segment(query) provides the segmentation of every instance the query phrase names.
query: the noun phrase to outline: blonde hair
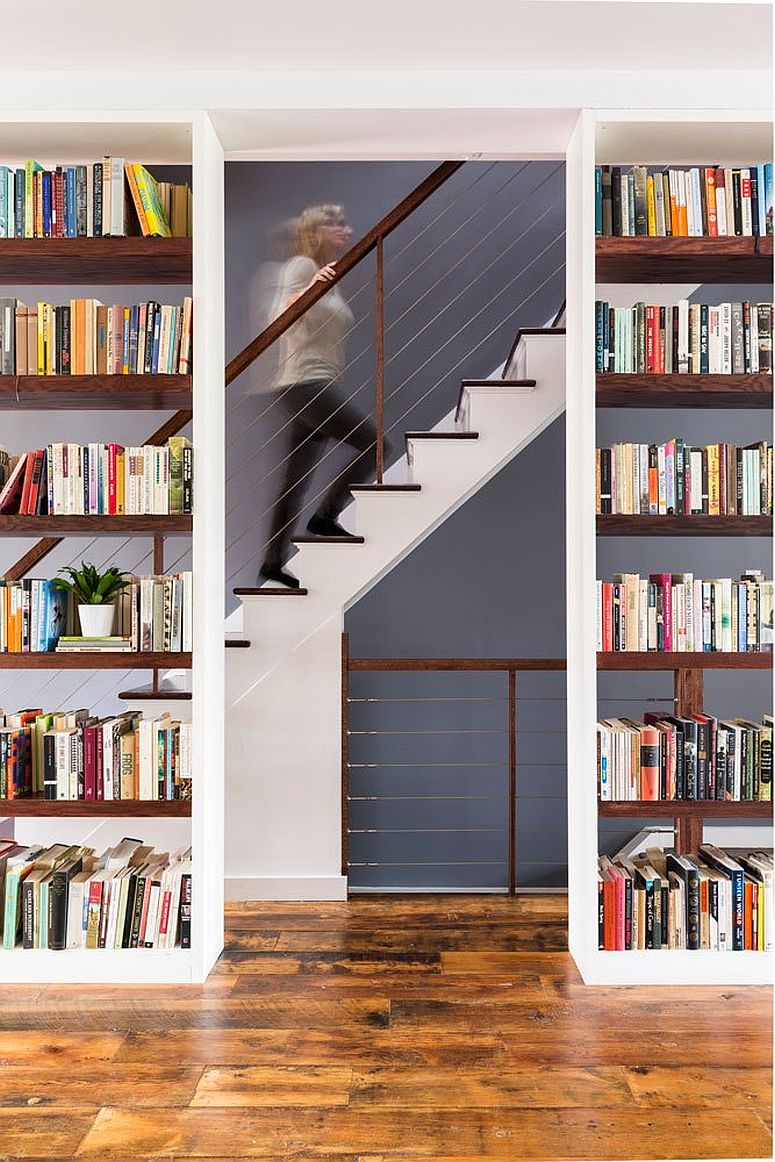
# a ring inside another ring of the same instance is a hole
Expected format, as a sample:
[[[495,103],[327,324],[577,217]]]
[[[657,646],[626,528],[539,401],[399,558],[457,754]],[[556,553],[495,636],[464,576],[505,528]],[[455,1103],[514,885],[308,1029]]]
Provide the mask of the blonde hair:
[[[344,214],[343,206],[334,204],[324,204],[307,207],[296,220],[296,253],[318,260],[321,245],[320,228],[331,223],[331,220]]]

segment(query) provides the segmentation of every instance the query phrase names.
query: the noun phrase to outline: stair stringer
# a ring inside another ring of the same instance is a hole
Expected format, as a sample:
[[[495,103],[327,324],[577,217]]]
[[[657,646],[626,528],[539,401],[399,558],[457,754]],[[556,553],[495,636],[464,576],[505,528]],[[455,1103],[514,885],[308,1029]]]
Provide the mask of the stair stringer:
[[[302,544],[292,565],[309,591],[308,597],[291,600],[250,596],[243,599],[243,631],[253,644],[249,650],[229,652],[227,671],[226,765],[227,779],[227,898],[238,899],[340,899],[346,896],[346,877],[342,874],[341,639],[346,609],[362,596],[544,430],[564,409],[564,338],[542,338],[542,376],[533,389],[480,384],[466,389],[468,427],[480,433],[477,440],[416,440],[409,443],[412,479],[422,485],[421,492],[356,492],[356,531],[365,537],[365,544]]]

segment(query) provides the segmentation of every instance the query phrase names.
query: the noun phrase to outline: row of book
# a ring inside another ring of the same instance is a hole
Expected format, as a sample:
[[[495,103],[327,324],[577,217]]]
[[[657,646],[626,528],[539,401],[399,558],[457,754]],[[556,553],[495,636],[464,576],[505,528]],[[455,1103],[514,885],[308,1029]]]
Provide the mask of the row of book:
[[[771,800],[773,767],[772,744],[773,717],[766,714],[760,724],[741,718],[725,721],[706,713],[681,716],[647,712],[641,722],[627,718],[600,719],[597,724],[597,770],[600,801],[709,801],[755,802]]]
[[[187,184],[159,183],[145,167],[136,163],[125,164],[123,158],[105,156],[91,164],[57,165],[47,170],[37,161],[29,160],[22,166],[0,165],[0,238],[78,238],[128,235],[190,236],[192,223],[191,191]]]
[[[129,577],[127,586],[119,593],[114,604],[114,634],[103,638],[84,637],[80,634],[76,601],[71,593],[58,588],[56,580],[27,578],[17,581],[0,581],[0,653],[83,652],[191,652],[193,640],[193,581],[191,572],[160,576]]]
[[[598,514],[691,515],[773,515],[773,447],[765,442],[743,447],[732,444],[716,443],[696,448],[677,438],[658,444],[617,443],[608,448],[596,448],[596,510]]]
[[[40,709],[29,709],[13,714],[0,712],[0,801],[38,795],[46,800],[97,802],[121,800],[163,801],[190,800],[192,770],[191,723],[175,721],[167,714],[151,719],[133,711],[102,719],[85,710],[45,713]]]
[[[735,168],[712,166],[666,169],[636,165],[628,167],[603,165],[595,167],[595,227],[597,236],[713,237],[720,236],[762,236],[773,233],[773,172],[771,163]]]
[[[738,581],[728,578],[701,581],[689,573],[659,573],[644,577],[637,574],[616,574],[611,582],[597,581],[597,651],[602,652],[771,652],[773,648],[773,584],[758,571],[750,570]]]
[[[633,859],[620,855],[613,859],[602,855],[598,861],[598,948],[609,951],[676,949],[726,951],[771,951],[773,946],[773,854],[759,851],[735,855],[710,844],[700,844],[696,858],[654,848],[647,849],[643,858]]]
[[[773,303],[730,302],[714,305],[694,303],[682,298],[675,305],[663,306],[638,302],[630,307],[615,307],[605,300],[596,301],[596,372],[601,373],[634,374],[749,374],[772,372]]]
[[[43,301],[31,308],[15,298],[0,298],[0,375],[101,375],[190,374],[192,364],[192,298],[186,295],[181,305],[162,304],[152,301],[131,305],[106,305],[95,299],[71,299],[68,304],[56,306]]]
[[[65,516],[72,515],[185,515],[193,512],[193,449],[189,438],[174,435],[164,446],[146,445],[126,448],[116,443],[83,445],[57,443],[13,457],[0,448],[0,514]]]
[[[23,846],[9,840],[0,840],[0,897],[3,903],[2,943],[4,949],[98,949],[191,947],[192,862],[190,848],[171,853],[158,852],[136,839],[126,838],[98,855],[91,847],[65,844]]]

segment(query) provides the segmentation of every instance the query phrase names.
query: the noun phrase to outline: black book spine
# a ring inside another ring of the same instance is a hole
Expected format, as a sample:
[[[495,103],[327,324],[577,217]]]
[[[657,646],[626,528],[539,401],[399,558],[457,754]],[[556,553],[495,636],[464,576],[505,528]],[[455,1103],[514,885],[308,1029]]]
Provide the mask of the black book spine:
[[[611,514],[612,510],[611,479],[611,464],[612,454],[610,448],[601,448],[601,514]],[[184,512],[186,511],[185,506],[185,492],[184,495]]]
[[[675,731],[676,766],[675,781],[676,783],[675,794],[677,800],[683,800],[686,796],[685,758],[684,734],[680,728]]]
[[[189,515],[193,513],[193,448],[189,446],[184,446],[183,450],[182,501],[183,513]]]
[[[708,797],[708,764],[709,732],[707,723],[697,722],[697,790],[696,799],[705,801]]]
[[[661,919],[661,946],[667,948],[669,939],[669,914],[668,909],[670,888],[666,882],[661,885],[660,901]]]
[[[685,873],[686,895],[686,932],[687,948],[691,950],[698,950],[700,943],[699,937],[700,925],[700,903],[699,874],[695,868]]]
[[[179,918],[180,948],[191,948],[191,915],[192,893],[192,880],[190,872],[182,874]]]
[[[138,881],[138,874],[134,873],[130,875],[127,893],[126,907],[121,944],[122,949],[131,947],[131,941],[135,910],[135,904]]]
[[[732,170],[733,196],[733,215],[734,233],[737,237],[742,235],[742,207],[741,184],[741,175],[739,170]]]
[[[708,374],[709,370],[709,308],[707,304],[700,305],[700,374]]]
[[[598,889],[598,946],[599,950],[605,950],[605,945],[604,939],[605,925],[604,892],[603,881],[599,880],[597,885]],[[181,924],[182,922],[182,894],[181,896]],[[182,945],[182,930],[181,932],[181,947]]]
[[[645,949],[650,950],[655,947],[654,940],[655,912],[655,895],[653,882],[646,884],[645,891]]]
[[[103,233],[102,224],[103,200],[103,166],[102,162],[96,162],[93,166],[93,228],[95,237],[101,237]]]
[[[759,195],[757,166],[752,166],[749,171],[750,175],[750,190],[752,221],[752,232],[754,236],[760,236],[759,221]]]
[[[138,946],[141,919],[142,915],[143,900],[146,886],[146,877],[140,873],[137,878],[130,936],[129,947],[134,948]]]
[[[60,360],[61,374],[71,374],[71,318],[69,306],[63,306],[58,309],[58,314],[61,314],[62,321],[61,328],[61,339]]]
[[[44,734],[43,741],[43,753],[44,757],[43,774],[43,794],[45,800],[56,800],[56,763],[55,752],[56,746],[54,734]]]
[[[22,882],[21,889],[22,917],[22,946],[25,950],[34,948],[34,923],[35,919],[34,898],[34,884],[26,879]]]
[[[145,348],[143,357],[144,363],[144,374],[151,374],[153,362],[153,343],[156,311],[158,304],[149,301],[147,308],[146,323]]]
[[[622,236],[622,212],[621,189],[621,167],[614,166],[611,170],[612,214],[613,236]]]

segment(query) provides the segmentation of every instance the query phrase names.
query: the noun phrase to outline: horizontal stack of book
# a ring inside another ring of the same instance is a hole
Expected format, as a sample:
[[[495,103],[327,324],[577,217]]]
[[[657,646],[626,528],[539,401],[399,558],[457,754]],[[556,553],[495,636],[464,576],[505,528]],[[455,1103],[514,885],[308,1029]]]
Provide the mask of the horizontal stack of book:
[[[773,447],[765,442],[742,447],[733,444],[719,443],[694,448],[683,440],[676,438],[660,444],[617,443],[610,447],[596,449],[596,510],[598,514],[667,515],[773,515]]]
[[[118,444],[55,444],[21,454],[17,459],[0,453],[0,514],[65,516],[72,515],[183,515],[192,513],[193,493],[193,449],[189,438],[173,435],[164,446],[148,445],[126,448]]]
[[[595,227],[597,236],[715,237],[720,236],[762,236],[773,233],[773,171],[771,163],[735,168],[711,166],[676,169],[635,165],[631,168],[603,165],[595,168]]]
[[[29,160],[22,166],[0,165],[0,238],[69,238],[123,236],[128,234],[189,236],[192,224],[191,191],[187,184],[158,183],[145,167],[136,163],[124,164],[124,158],[106,157],[91,163],[72,165],[59,165],[47,170],[37,161]]]
[[[29,307],[15,298],[0,298],[0,375],[108,375],[189,374],[192,366],[192,298],[185,296],[182,305],[170,305],[152,301],[131,305],[106,305],[95,299],[71,299],[68,304],[55,306],[45,302]]]
[[[748,374],[772,372],[773,303],[730,302],[714,305],[691,303],[684,299],[674,305],[662,306],[638,302],[630,307],[615,307],[605,300],[596,301],[596,372],[601,373],[634,374]]]
[[[41,709],[30,709],[14,714],[0,714],[0,801],[36,795],[45,799],[92,802],[123,800],[162,801],[191,799],[191,723],[175,721],[168,715],[149,719],[133,711],[109,718],[98,718],[86,710],[44,713]]]
[[[766,715],[760,724],[740,718],[724,721],[705,713],[682,717],[648,712],[641,721],[615,718],[599,720],[597,726],[597,757],[599,797],[601,801],[722,801],[745,802],[770,801],[772,797],[772,716]]]
[[[699,580],[690,573],[675,574],[663,573],[642,577],[638,574],[616,574],[611,582],[597,581],[597,652],[642,651],[673,652],[757,652],[773,650],[773,584],[758,571],[752,570],[743,574],[740,581],[728,579]]]
[[[135,839],[125,838],[98,856],[92,848],[65,844],[23,846],[7,840],[0,840],[0,891],[3,904],[2,940],[4,949],[98,949],[191,947],[192,864],[190,848],[170,854],[157,851]]]
[[[128,586],[116,597],[114,619],[115,637],[89,638],[76,635],[79,628],[76,605],[71,594],[57,588],[55,581],[28,578],[18,581],[0,581],[0,653],[87,652],[103,650],[129,652],[190,652],[193,640],[193,583],[190,571],[165,576],[131,577]]]
[[[606,951],[676,949],[728,951],[768,951],[772,950],[773,854],[759,851],[733,855],[711,844],[701,844],[696,858],[648,848],[643,858],[598,858],[598,947]]]

